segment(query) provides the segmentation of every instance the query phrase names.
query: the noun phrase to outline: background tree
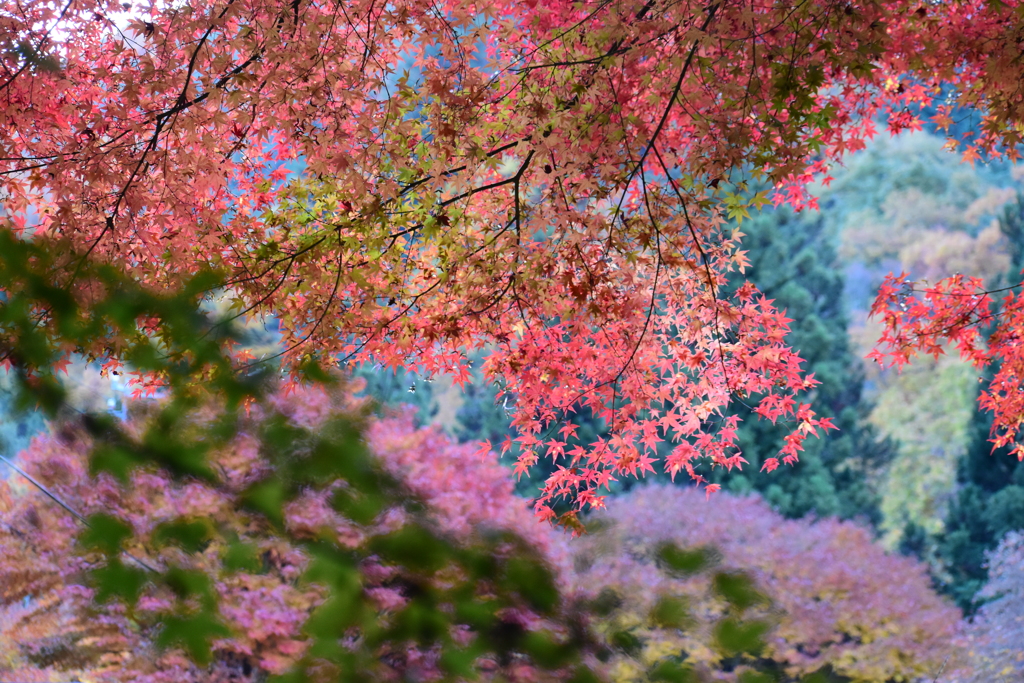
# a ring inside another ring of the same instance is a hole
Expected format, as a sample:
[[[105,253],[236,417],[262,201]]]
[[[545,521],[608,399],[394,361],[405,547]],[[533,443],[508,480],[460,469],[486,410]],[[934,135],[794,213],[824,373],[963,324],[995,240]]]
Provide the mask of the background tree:
[[[757,497],[722,495],[707,503],[698,489],[650,484],[609,500],[608,508],[587,518],[595,531],[572,545],[578,586],[596,596],[607,587],[615,590],[615,623],[632,635],[632,652],[618,654],[611,667],[614,681],[645,681],[650,665],[670,655],[718,680],[795,680],[815,671],[822,681],[870,682],[935,678],[946,665],[950,671],[957,668],[964,654],[955,641],[960,612],[933,592],[924,564],[885,552],[862,526],[830,519],[816,522],[784,519]],[[742,571],[752,578],[757,591],[748,585],[745,604],[753,613],[733,622],[737,632],[749,631],[758,619],[771,621],[773,628],[761,630],[760,664],[772,677],[743,679],[744,669],[752,661],[709,646],[724,604],[705,593],[713,575],[684,572],[686,559],[693,571],[710,557],[696,553],[684,557],[665,551],[665,542],[684,548],[717,548],[718,569],[742,585]],[[688,631],[657,623],[656,614],[668,612],[673,600],[686,605],[693,624]]]
[[[847,279],[844,296],[849,311],[852,348],[858,357],[870,353],[881,327],[867,317],[873,293],[889,272],[905,271],[913,277],[935,281],[957,271],[995,283],[1009,265],[1008,247],[997,220],[1020,178],[1009,164],[998,162],[970,167],[943,147],[943,139],[922,131],[896,138],[875,140],[864,151],[849,156],[828,187],[821,187],[822,218],[840,237],[840,263]],[[883,435],[897,444],[897,454],[876,482],[881,498],[880,527],[890,548],[905,542],[915,545],[939,576],[941,569],[936,544],[955,494],[958,463],[969,448],[971,418],[977,390],[976,371],[964,360],[953,357],[926,359],[898,373],[867,365],[863,392],[873,406],[867,420]],[[908,530],[916,539],[903,538]]]
[[[32,437],[44,428],[43,414],[24,406],[18,407],[17,402],[17,388],[12,378],[8,375],[0,377],[0,414],[4,415],[0,423],[0,455],[10,458],[14,456],[28,445]]]
[[[1022,602],[1024,598],[1024,544],[1020,532],[1009,532],[996,548],[988,553],[985,562],[989,577],[979,596],[985,603],[978,612],[967,631],[970,650],[969,667],[957,680],[971,683],[985,681],[1005,683],[1019,679],[1024,668],[1024,660],[1019,645],[1021,629],[1024,625],[1024,606]]]
[[[582,648],[566,637],[587,622],[594,630],[595,662],[614,680],[661,680],[671,672],[731,680],[757,674],[791,682],[823,670],[853,681],[876,681],[928,670],[938,658],[958,651],[948,643],[957,615],[931,592],[918,564],[882,553],[863,529],[842,522],[786,522],[755,498],[718,497],[709,505],[694,488],[646,487],[613,500],[607,513],[588,520],[592,533],[578,544],[535,520],[500,465],[472,458],[473,446],[455,444],[435,429],[416,429],[410,414],[372,422],[367,433],[372,452],[427,508],[431,525],[470,547],[501,529],[516,528],[554,571],[554,589],[575,602],[578,621],[560,626],[523,606],[503,613],[500,630],[512,650],[475,662],[484,680],[565,680],[567,672],[540,670],[524,655],[553,658],[559,648]],[[74,676],[110,680],[262,680],[303,663],[318,647],[309,630],[337,594],[314,581],[296,581],[315,559],[294,540],[338,534],[357,555],[365,544],[377,549],[411,520],[393,510],[368,526],[337,517],[323,497],[309,491],[285,507],[285,534],[275,534],[241,514],[230,498],[195,481],[182,485],[155,471],[138,473],[129,488],[87,472],[88,435],[71,424],[36,440],[22,458],[29,474],[63,502],[88,514],[98,507],[127,521],[136,533],[126,551],[148,563],[193,568],[189,581],[208,575],[225,631],[213,642],[209,663],[198,668],[182,649],[157,647],[170,626],[155,617],[176,596],[158,585],[144,587],[133,609],[91,603],[99,586],[80,583],[84,571],[103,554],[74,544],[77,519],[21,479],[0,486],[3,607],[0,611],[0,671],[23,680]],[[431,545],[406,546],[397,565],[376,555],[360,562],[358,584],[384,624],[401,625],[414,605],[421,605],[408,637],[377,642],[375,680],[453,680],[441,648],[416,642],[432,622],[424,594],[444,605],[453,575],[441,572],[436,586],[424,564]],[[344,393],[306,390],[271,396],[266,405],[254,408],[234,439],[209,457],[229,481],[244,483],[264,466],[262,452],[273,435],[276,410],[297,430],[329,424],[333,415],[359,408]],[[173,519],[190,518],[200,546],[191,555]],[[510,562],[527,558],[508,539],[497,555]],[[230,544],[221,536],[228,527],[239,533]]]

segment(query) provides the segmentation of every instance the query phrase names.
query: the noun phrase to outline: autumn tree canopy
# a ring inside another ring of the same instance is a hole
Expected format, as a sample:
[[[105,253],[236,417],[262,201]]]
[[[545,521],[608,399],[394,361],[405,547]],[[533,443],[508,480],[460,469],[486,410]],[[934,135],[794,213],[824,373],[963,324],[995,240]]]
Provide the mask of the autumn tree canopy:
[[[921,107],[938,104],[937,123],[947,125],[952,105],[978,107],[985,125],[956,141],[969,159],[988,152],[1016,155],[1021,117],[1019,41],[1024,22],[1017,2],[688,2],[409,2],[302,0],[220,0],[141,4],[91,0],[2,3],[0,182],[7,227],[55,250],[50,283],[81,298],[90,295],[76,280],[87,257],[123,268],[148,288],[171,288],[199,267],[219,270],[240,314],[273,314],[281,324],[289,367],[363,360],[465,375],[467,351],[491,348],[485,371],[514,404],[523,466],[548,455],[563,465],[546,484],[539,511],[559,495],[590,505],[610,479],[652,470],[659,441],[675,444],[662,467],[702,480],[701,460],[727,468],[744,462],[734,448],[736,417],[717,418],[731,400],[745,401],[762,418],[791,424],[780,454],[763,462],[766,470],[794,460],[807,436],[830,426],[796,395],[815,386],[785,342],[787,319],[749,285],[725,296],[726,277],[745,264],[740,232],[725,223],[768,201],[813,206],[803,185],[843,153],[860,148],[881,121],[892,132],[919,127]],[[585,405],[611,426],[610,438],[581,444],[564,418]],[[75,350],[117,366],[131,341],[119,327]],[[54,320],[45,308],[32,313],[41,326]],[[774,190],[753,192],[753,180],[767,181]],[[992,406],[1013,392],[995,389]]]

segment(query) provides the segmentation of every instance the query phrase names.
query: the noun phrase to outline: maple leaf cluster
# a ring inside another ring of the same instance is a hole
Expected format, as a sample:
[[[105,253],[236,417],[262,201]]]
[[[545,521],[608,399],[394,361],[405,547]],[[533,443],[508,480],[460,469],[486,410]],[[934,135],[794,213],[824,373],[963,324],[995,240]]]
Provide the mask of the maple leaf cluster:
[[[7,47],[0,56],[0,182],[6,224],[19,234],[47,236],[66,256],[51,273],[56,287],[72,286],[83,253],[118,266],[149,287],[170,287],[201,267],[223,271],[238,314],[274,314],[281,325],[289,367],[365,360],[465,378],[468,352],[490,349],[486,373],[514,401],[523,467],[544,456],[562,465],[537,502],[542,517],[559,496],[599,507],[605,483],[654,469],[659,441],[676,445],[664,467],[702,477],[695,458],[712,467],[743,465],[724,406],[734,399],[753,402],[759,415],[793,425],[780,460],[794,462],[806,437],[827,426],[792,397],[814,385],[785,343],[786,318],[752,290],[724,297],[726,276],[745,264],[739,233],[726,226],[770,200],[812,207],[805,183],[846,152],[861,148],[882,119],[893,133],[922,125],[916,113],[954,86],[955,104],[984,110],[984,125],[963,142],[968,157],[989,153],[1017,154],[1021,113],[1018,37],[1023,20],[1018,2],[696,2],[407,2],[308,0],[220,0],[124,6],[113,0],[73,0],[66,4],[4,2],[0,20]],[[593,444],[554,434],[567,415],[586,406],[610,425],[612,437]],[[98,344],[85,351],[118,367],[120,343]],[[775,185],[771,194],[748,191],[753,178]]]
[[[933,286],[921,288],[902,274],[888,276],[879,289],[872,311],[885,325],[878,346],[868,357],[885,366],[902,366],[920,353],[938,357],[950,347],[958,351],[962,358],[981,368],[991,365],[995,367],[994,378],[980,393],[978,406],[993,413],[992,436],[993,449],[1005,447],[1020,459],[1024,459],[1024,446],[1021,442],[1021,425],[1024,420],[1024,360],[1020,335],[1024,325],[1024,301],[1016,287],[1007,288],[1000,301],[981,278],[956,275],[943,279]]]

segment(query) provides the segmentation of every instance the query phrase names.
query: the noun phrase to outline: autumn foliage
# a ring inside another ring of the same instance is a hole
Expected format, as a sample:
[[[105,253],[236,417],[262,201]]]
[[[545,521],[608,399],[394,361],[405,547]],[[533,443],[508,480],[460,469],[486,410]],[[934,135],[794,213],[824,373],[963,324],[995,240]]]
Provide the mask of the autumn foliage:
[[[1019,644],[1024,628],[1024,536],[1019,532],[1011,532],[1005,536],[999,546],[988,555],[989,581],[978,596],[986,602],[974,619],[969,631],[970,673],[962,679],[974,683],[1007,683],[1019,679],[1024,671],[1024,655]]]
[[[108,475],[90,477],[86,456],[91,446],[84,430],[71,424],[36,439],[20,459],[27,473],[81,515],[117,515],[132,531],[119,574],[105,579],[134,587],[87,580],[85,572],[99,570],[111,560],[89,546],[90,530],[78,541],[82,522],[20,477],[0,482],[0,557],[0,672],[13,680],[66,680],[70,674],[91,679],[126,681],[257,680],[297,668],[314,645],[311,617],[340,598],[338,589],[310,579],[312,556],[300,541],[330,537],[361,558],[355,587],[362,599],[334,606],[333,619],[353,619],[371,608],[382,621],[401,620],[420,593],[459,604],[456,592],[469,587],[452,567],[437,566],[437,547],[399,535],[407,545],[403,562],[389,563],[371,549],[391,534],[414,533],[408,513],[397,506],[369,523],[358,524],[335,513],[329,498],[310,490],[285,507],[284,527],[277,530],[246,511],[239,496],[268,467],[266,434],[259,425],[279,412],[298,428],[318,428],[342,411],[352,414],[357,407],[341,393],[310,390],[273,397],[265,407],[255,408],[240,434],[210,459],[221,475],[220,485],[176,482],[156,471],[136,472],[127,488]],[[384,465],[408,486],[408,495],[425,503],[434,530],[466,544],[481,535],[516,532],[541,554],[556,561],[565,555],[561,534],[536,521],[525,500],[515,497],[504,467],[468,457],[472,447],[456,446],[435,431],[414,429],[408,415],[378,421],[370,430],[369,443]],[[418,611],[425,623],[413,626],[407,641],[380,642],[372,654],[373,680],[436,679],[449,670],[440,664],[441,646],[417,646],[417,638],[431,629],[429,610]],[[206,583],[219,605],[216,622],[189,621],[189,600],[175,595],[175,583],[149,584],[141,563],[174,571],[181,582]],[[526,654],[512,654],[480,663],[479,671],[511,680],[546,680]],[[518,608],[500,613],[506,628],[539,635],[554,627],[528,597]],[[213,630],[212,659],[203,667],[193,663],[196,652],[189,630]],[[198,526],[192,549],[182,539],[168,544],[173,522],[183,518]],[[518,556],[514,543],[508,542],[497,552],[514,564]],[[530,578],[542,604],[547,600],[542,574]],[[453,636],[468,643],[470,635],[463,624]],[[346,646],[356,651],[368,645],[354,638]],[[373,629],[364,622],[361,638],[372,639]],[[332,674],[313,666],[312,680]],[[357,617],[350,632],[359,633]]]
[[[133,4],[118,0],[0,1],[0,365],[58,422],[21,460],[54,500],[16,478],[0,487],[0,592],[3,665],[18,677],[46,679],[76,675],[122,680],[395,680],[481,677],[494,680],[586,680],[599,667],[626,679],[747,678],[765,670],[790,678],[824,671],[862,682],[932,676],[951,652],[955,613],[932,594],[918,565],[875,549],[866,531],[843,522],[784,522],[754,499],[701,507],[711,469],[743,467],[732,401],[785,430],[779,451],[760,460],[765,472],[796,462],[806,440],[834,426],[806,397],[817,385],[787,341],[789,318],[741,276],[747,264],[741,222],[766,203],[815,207],[806,185],[876,133],[919,129],[926,109],[936,127],[951,127],[956,106],[981,111],[982,125],[949,142],[972,161],[988,154],[1018,158],[1024,112],[1020,50],[1024,11],[1019,2],[644,0],[623,1],[200,0]],[[578,511],[602,508],[610,485],[657,470],[706,485],[703,492],[650,488],[616,502],[603,519],[613,525],[571,550],[557,532],[532,520],[491,456],[492,444],[458,446],[400,416],[371,423],[345,392],[287,393],[304,382],[336,383],[335,366],[363,362],[467,378],[470,353],[489,352],[482,371],[513,411],[515,433],[495,449],[520,452],[519,473],[545,457],[556,465],[536,504],[536,516],[582,530]],[[999,303],[981,280],[958,275],[925,287],[891,276],[873,308],[887,329],[877,359],[898,364],[954,346],[975,364],[999,366],[980,403],[995,412],[994,439],[1022,456],[1024,299],[1011,287]],[[132,376],[138,389],[165,395],[126,425],[100,413],[69,420],[58,374],[75,356]],[[228,297],[232,316],[274,320],[284,345],[275,358],[254,357],[224,321],[201,311],[215,296]],[[568,418],[583,409],[608,426],[607,436],[581,439]],[[721,568],[686,569],[689,547],[719,546]],[[283,368],[292,384],[268,396]]]
[[[1024,412],[1024,360],[1021,356],[1020,334],[1024,326],[1024,302],[1017,287],[1010,287],[1001,292],[990,292],[981,278],[957,275],[944,279],[933,285],[918,285],[903,276],[892,275],[881,286],[872,311],[886,325],[878,348],[871,357],[884,364],[903,365],[920,353],[938,357],[952,347],[964,358],[980,368],[992,365],[995,369],[993,380],[982,390],[979,400],[980,407],[993,413],[992,438],[993,448],[1005,447],[1024,460],[1020,429]]]
[[[613,618],[637,639],[632,656],[621,655],[610,667],[615,681],[646,681],[644,672],[662,658],[680,656],[697,670],[732,673],[724,678],[731,681],[752,665],[765,666],[788,681],[817,671],[828,671],[844,680],[860,682],[930,680],[961,665],[965,656],[957,642],[959,611],[934,593],[924,567],[912,559],[886,553],[873,542],[868,531],[850,522],[784,520],[758,499],[721,496],[707,504],[698,490],[651,485],[612,499],[606,511],[593,515],[596,532],[573,545],[577,586],[595,596],[603,589],[615,589],[621,601]],[[747,572],[764,598],[751,597],[749,607],[765,627],[759,635],[764,644],[758,658],[739,658],[713,643],[721,636],[719,621],[729,605],[709,590],[715,576],[709,572],[681,575],[665,562],[664,543],[683,548],[708,548],[728,577]],[[682,632],[645,617],[668,597],[686,602],[693,622]]]
[[[112,0],[6,3],[0,16],[3,32],[0,179],[7,223],[19,234],[46,236],[64,256],[53,283],[71,289],[83,253],[125,269],[146,286],[164,287],[202,266],[224,272],[238,312],[274,314],[281,323],[289,364],[365,360],[465,377],[467,351],[493,347],[485,372],[514,403],[523,467],[544,456],[562,465],[543,492],[538,512],[563,495],[581,506],[601,503],[600,487],[615,478],[651,471],[659,459],[667,471],[704,478],[698,465],[736,467],[733,422],[708,420],[738,396],[766,419],[789,422],[792,434],[768,468],[797,459],[804,438],[830,425],[796,396],[814,385],[785,341],[786,319],[750,287],[723,297],[726,275],[744,265],[741,236],[725,222],[769,201],[813,206],[803,185],[873,134],[879,119],[893,132],[920,127],[920,107],[938,105],[937,124],[949,124],[952,103],[985,110],[983,127],[960,141],[968,157],[999,151],[1015,156],[1021,117],[1017,39],[1022,19],[1016,2],[647,2],[338,3],[327,0],[202,0],[185,4],[123,5]],[[559,426],[584,405],[611,425],[611,438],[583,444]],[[108,339],[83,350],[116,367],[124,340]],[[749,190],[753,179],[769,181],[769,194]],[[943,83],[954,88],[953,102],[938,101]],[[676,445],[666,457],[655,449],[665,440]]]

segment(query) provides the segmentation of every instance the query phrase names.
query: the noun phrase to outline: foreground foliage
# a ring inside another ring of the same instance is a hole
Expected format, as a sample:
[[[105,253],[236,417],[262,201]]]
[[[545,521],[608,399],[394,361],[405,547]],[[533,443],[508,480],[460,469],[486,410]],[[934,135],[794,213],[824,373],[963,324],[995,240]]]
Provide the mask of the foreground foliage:
[[[90,437],[74,424],[37,439],[22,458],[27,473],[67,504],[87,514],[99,511],[125,519],[132,532],[119,555],[103,553],[100,516],[80,544],[74,541],[79,521],[33,486],[0,484],[2,600],[0,670],[20,680],[97,679],[116,681],[255,680],[304,668],[310,681],[373,675],[373,680],[460,680],[472,670],[487,680],[567,680],[573,673],[565,664],[582,655],[612,680],[799,680],[810,674],[858,682],[900,680],[932,673],[958,651],[954,641],[958,614],[932,593],[922,569],[912,561],[883,553],[862,529],[849,523],[782,521],[757,499],[722,496],[709,503],[694,489],[649,486],[613,500],[608,511],[589,520],[591,533],[576,542],[532,518],[525,501],[515,496],[504,467],[470,458],[472,447],[456,445],[433,429],[414,429],[410,414],[374,422],[368,430],[368,447],[405,488],[408,502],[360,525],[335,513],[326,497],[308,490],[286,508],[279,528],[240,507],[237,494],[267,469],[272,430],[326,429],[356,408],[342,393],[314,390],[272,397],[245,417],[236,437],[209,457],[224,483],[178,482],[156,471],[138,472],[126,489],[109,476],[91,477],[86,466]],[[323,627],[342,628],[340,646],[364,668],[347,672],[329,666]],[[356,564],[326,574],[322,543],[334,538]],[[488,573],[474,580],[473,570],[458,561],[466,553]],[[138,568],[137,559],[167,572],[165,581]],[[453,669],[453,652],[464,652],[463,669]],[[205,616],[210,643],[196,632]],[[409,511],[413,499],[427,507]]]
[[[481,669],[505,676],[509,667],[585,676],[579,630],[573,627],[543,555],[513,534],[497,532],[462,540],[438,527],[417,495],[379,465],[362,440],[358,414],[307,398],[293,410],[266,394],[271,379],[237,367],[230,327],[207,318],[198,305],[219,282],[211,273],[201,273],[170,292],[144,289],[111,267],[80,260],[78,286],[71,292],[52,284],[52,255],[44,241],[22,242],[0,232],[0,285],[6,295],[0,314],[3,348],[22,393],[66,424],[67,399],[56,374],[70,350],[111,343],[142,372],[160,381],[164,397],[129,425],[103,414],[83,413],[41,448],[39,475],[55,506],[36,509],[37,499],[4,496],[13,524],[4,526],[4,601],[9,608],[21,601],[30,614],[13,616],[19,640],[41,627],[43,642],[28,640],[28,651],[14,653],[47,666],[67,653],[75,661],[126,676],[173,680],[208,676],[287,674],[287,680],[376,679],[422,669],[460,677]],[[222,652],[226,637],[238,637]]]

